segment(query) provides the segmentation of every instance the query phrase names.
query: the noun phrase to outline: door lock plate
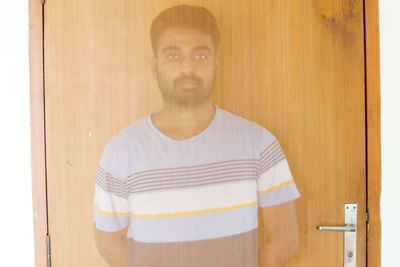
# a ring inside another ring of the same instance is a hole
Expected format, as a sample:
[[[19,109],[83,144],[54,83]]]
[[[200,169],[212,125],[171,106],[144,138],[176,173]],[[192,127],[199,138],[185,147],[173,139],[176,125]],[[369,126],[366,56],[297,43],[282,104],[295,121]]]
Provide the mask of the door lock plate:
[[[348,203],[344,205],[345,207],[345,225],[350,225],[354,226],[355,230],[356,231],[348,231],[344,232],[344,267],[356,267],[356,260],[357,256],[356,252],[357,242],[357,204],[355,203]]]
[[[357,203],[345,203],[344,206],[344,218],[345,216],[344,226],[318,226],[317,229],[321,231],[335,231],[344,233],[344,262],[343,267],[356,267],[356,260],[357,256],[356,252],[357,242]]]

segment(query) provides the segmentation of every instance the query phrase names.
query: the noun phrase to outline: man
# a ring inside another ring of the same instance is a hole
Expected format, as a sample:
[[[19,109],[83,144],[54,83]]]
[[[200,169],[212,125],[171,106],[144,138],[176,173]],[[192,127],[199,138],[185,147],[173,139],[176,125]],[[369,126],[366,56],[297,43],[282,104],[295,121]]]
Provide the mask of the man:
[[[298,243],[297,221],[294,200],[300,196],[294,182],[285,156],[276,138],[262,126],[220,108],[212,102],[211,95],[214,89],[217,64],[216,55],[219,39],[219,32],[214,16],[206,8],[181,5],[162,11],[152,23],[151,38],[154,55],[153,68],[163,99],[162,109],[131,124],[116,135],[107,143],[100,161],[96,181],[94,216],[97,246],[104,258],[113,266],[142,266],[149,267],[178,266],[193,267],[202,266],[255,267],[262,263],[272,266],[284,266],[296,251]],[[257,233],[259,219],[264,229],[266,242],[266,247],[258,247]]]

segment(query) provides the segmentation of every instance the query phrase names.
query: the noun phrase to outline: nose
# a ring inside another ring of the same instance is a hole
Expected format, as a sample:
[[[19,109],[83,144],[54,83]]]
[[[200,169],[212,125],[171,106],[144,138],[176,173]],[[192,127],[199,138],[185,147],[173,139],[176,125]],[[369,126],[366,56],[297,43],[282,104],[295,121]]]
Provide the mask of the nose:
[[[181,72],[185,74],[194,74],[196,70],[195,64],[194,60],[190,57],[187,57],[183,58],[181,66]]]

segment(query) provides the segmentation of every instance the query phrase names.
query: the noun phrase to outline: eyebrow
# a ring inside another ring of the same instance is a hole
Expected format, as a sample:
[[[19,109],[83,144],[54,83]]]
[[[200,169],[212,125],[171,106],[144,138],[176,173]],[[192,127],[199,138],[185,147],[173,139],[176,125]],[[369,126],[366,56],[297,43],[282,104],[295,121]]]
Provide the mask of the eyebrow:
[[[161,52],[165,52],[167,50],[179,50],[179,47],[175,46],[168,46],[164,48],[163,48]]]
[[[163,48],[161,52],[164,52],[168,50],[179,50],[181,49],[177,46],[171,45],[169,46],[167,46]],[[195,52],[196,51],[201,50],[206,50],[210,52],[211,52],[211,49],[207,46],[198,46],[194,47]]]
[[[207,51],[211,52],[211,49],[207,46],[197,46],[193,49],[196,51],[201,50],[209,50]]]

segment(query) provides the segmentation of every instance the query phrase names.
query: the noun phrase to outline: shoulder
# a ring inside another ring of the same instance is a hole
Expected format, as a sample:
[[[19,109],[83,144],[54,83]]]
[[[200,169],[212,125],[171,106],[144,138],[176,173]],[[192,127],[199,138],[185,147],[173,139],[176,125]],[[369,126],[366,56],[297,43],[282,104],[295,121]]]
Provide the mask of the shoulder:
[[[111,172],[113,172],[117,175],[125,169],[124,166],[128,166],[130,162],[125,162],[134,160],[135,155],[133,155],[135,143],[138,142],[138,139],[143,137],[143,133],[145,130],[146,117],[142,117],[131,123],[125,127],[121,129],[108,140],[105,145],[103,149],[102,155],[99,163],[102,167],[107,169]]]
[[[136,120],[137,121],[132,122],[125,127],[118,131],[115,135],[110,138],[106,144],[105,148],[108,152],[113,153],[119,152],[120,151],[128,147],[136,140],[142,136],[145,129],[146,117],[142,117]]]
[[[262,125],[256,122],[240,116],[226,110],[220,110],[223,117],[223,122],[227,128],[231,128],[237,133],[241,133],[250,138],[252,142],[256,149],[258,148],[262,149],[277,141],[277,139],[273,133],[268,129]]]

